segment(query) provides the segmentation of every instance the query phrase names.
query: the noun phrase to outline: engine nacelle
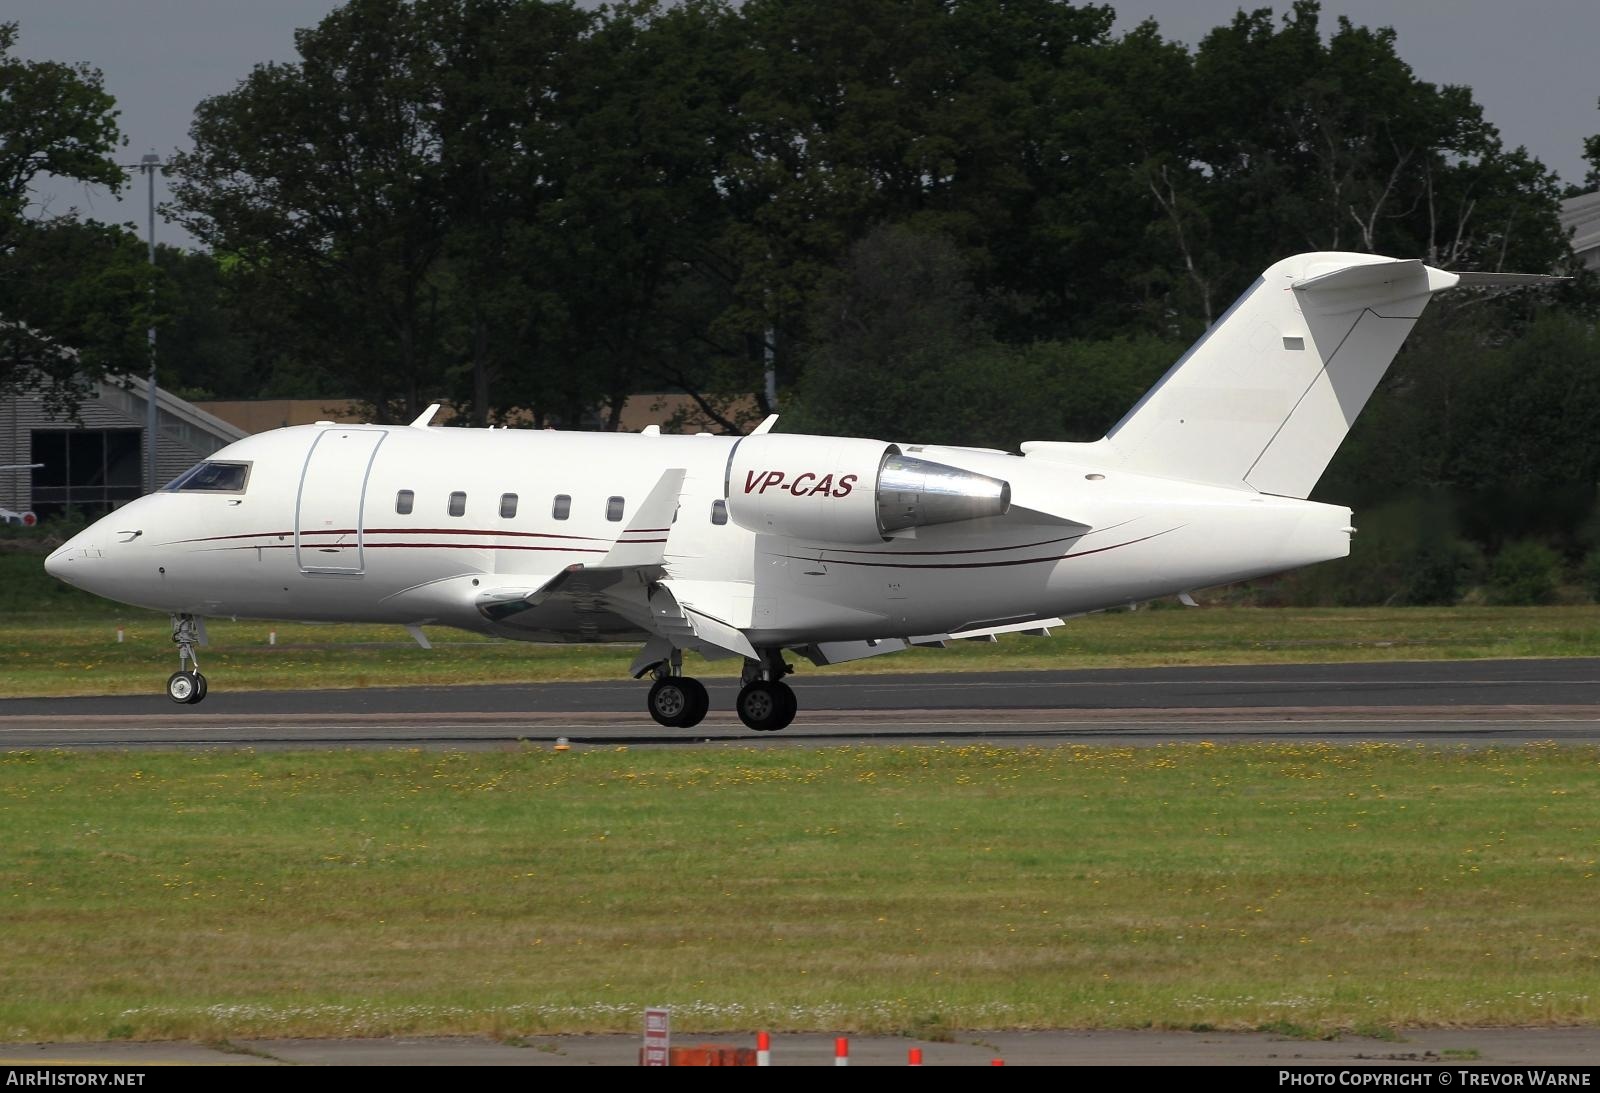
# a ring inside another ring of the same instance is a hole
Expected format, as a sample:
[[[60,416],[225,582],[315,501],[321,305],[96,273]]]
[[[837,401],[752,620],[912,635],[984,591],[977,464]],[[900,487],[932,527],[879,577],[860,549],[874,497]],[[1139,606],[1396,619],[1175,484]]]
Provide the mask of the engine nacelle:
[[[897,446],[874,440],[790,434],[760,434],[741,439],[730,456],[725,487],[729,519],[747,530],[825,542],[865,543],[884,540],[893,532],[930,525],[1004,515],[1010,505],[1010,485],[1002,480],[902,454]]]

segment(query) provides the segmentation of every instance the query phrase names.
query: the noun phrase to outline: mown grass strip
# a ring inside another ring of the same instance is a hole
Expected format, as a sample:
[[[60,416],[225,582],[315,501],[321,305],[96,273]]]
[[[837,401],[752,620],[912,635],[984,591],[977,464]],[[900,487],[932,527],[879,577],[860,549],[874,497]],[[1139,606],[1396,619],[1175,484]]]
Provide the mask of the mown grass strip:
[[[995,643],[959,642],[944,650],[920,649],[829,667],[831,673],[1007,670],[1216,664],[1534,657],[1600,656],[1600,605],[1536,607],[1372,608],[1175,608],[1164,602],[1149,609],[1113,612],[1071,620],[1048,639],[1012,636]],[[433,651],[422,650],[398,627],[213,620],[208,624],[213,646],[200,652],[212,684],[225,689],[286,689],[616,679],[624,675],[634,649],[624,645],[539,646],[432,628]],[[167,617],[98,599],[46,576],[41,555],[0,551],[0,697],[156,693],[176,664]],[[688,670],[703,677],[737,674],[737,660],[706,663],[690,657]]]
[[[773,751],[20,753],[0,754],[0,1040],[634,1031],[644,1005],[668,1004],[683,1031],[757,1027],[934,1034],[945,1028],[1150,1026],[1330,1030],[1426,1025],[1592,1024],[1600,1019],[1600,804],[1597,748],[1542,746],[1471,749],[1258,744],[1118,748],[900,747]]]
[[[996,643],[958,642],[943,650],[918,649],[827,668],[830,673],[1010,670],[1217,664],[1583,656],[1600,656],[1600,606],[1530,608],[1200,608],[1108,613],[1072,620],[1049,638],[1009,636]],[[397,627],[210,621],[211,648],[201,650],[202,664],[214,686],[234,690],[536,682],[622,678],[635,649],[625,645],[542,645],[493,641],[451,630],[433,629],[434,650],[421,650]],[[140,611],[120,615],[67,616],[21,615],[0,620],[0,696],[156,693],[176,663],[166,619]],[[737,674],[737,660],[706,663],[691,656],[688,670],[703,677]]]

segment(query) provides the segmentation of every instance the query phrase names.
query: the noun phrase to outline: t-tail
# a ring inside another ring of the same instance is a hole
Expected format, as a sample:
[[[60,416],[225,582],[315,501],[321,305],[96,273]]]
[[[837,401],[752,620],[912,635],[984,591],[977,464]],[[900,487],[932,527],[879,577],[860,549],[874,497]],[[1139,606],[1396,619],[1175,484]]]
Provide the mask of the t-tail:
[[[1536,284],[1560,279],[1540,275],[1458,274],[1429,267],[1422,262],[1358,253],[1320,252],[1296,255],[1274,264],[1236,301],[1102,440],[1093,445],[1026,444],[1029,455],[1093,455],[1129,471],[1297,498],[1307,498],[1433,294],[1459,285]]]

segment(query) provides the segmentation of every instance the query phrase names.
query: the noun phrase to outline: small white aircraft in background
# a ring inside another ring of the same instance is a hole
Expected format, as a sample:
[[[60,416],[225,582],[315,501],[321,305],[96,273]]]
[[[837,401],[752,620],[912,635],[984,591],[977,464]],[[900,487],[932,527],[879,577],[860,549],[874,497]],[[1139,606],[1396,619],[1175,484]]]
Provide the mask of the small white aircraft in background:
[[[1442,272],[1415,260],[1328,252],[1302,254],[1273,264],[1106,436],[1095,443],[1027,442],[1021,456],[992,450],[769,432],[775,417],[745,437],[428,428],[435,407],[406,427],[321,423],[257,434],[229,446],[158,491],[116,510],[54,552],[44,564],[51,575],[104,597],[172,613],[180,666],[166,686],[173,701],[198,702],[208,689],[195,657],[206,615],[402,624],[426,647],[421,627],[436,624],[532,642],[643,641],[631,671],[654,676],[646,708],[660,725],[689,728],[707,714],[706,687],[681,673],[683,650],[745,661],[736,712],[751,730],[783,729],[797,712],[786,651],[820,666],[956,639],[1042,631],[1065,617],[1273,573],[1349,554],[1351,510],[1305,500],[1433,293],[1461,284],[1530,283],[1548,278]]]
[[[0,524],[16,524],[28,527],[36,526],[38,521],[35,513],[30,510],[19,511],[0,506]],[[16,464],[0,465],[0,473],[18,471],[31,470],[43,467],[44,463],[33,463],[29,464]]]

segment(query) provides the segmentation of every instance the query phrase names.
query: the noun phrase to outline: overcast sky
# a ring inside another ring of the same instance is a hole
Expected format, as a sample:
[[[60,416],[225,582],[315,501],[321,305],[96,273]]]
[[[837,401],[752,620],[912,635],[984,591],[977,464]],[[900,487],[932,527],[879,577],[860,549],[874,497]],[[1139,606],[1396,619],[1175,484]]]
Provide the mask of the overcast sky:
[[[164,156],[186,143],[193,106],[202,98],[230,90],[257,62],[294,60],[293,29],[312,24],[338,5],[330,0],[0,0],[0,19],[20,23],[19,56],[90,63],[104,72],[106,87],[118,99],[129,164],[152,149]],[[1398,51],[1423,80],[1469,85],[1508,146],[1523,145],[1567,182],[1583,179],[1582,140],[1600,130],[1600,67],[1594,57],[1600,39],[1600,2],[1585,0],[1323,0],[1324,19],[1330,29],[1340,13],[1362,25],[1392,25],[1398,32]],[[1156,18],[1166,37],[1194,46],[1209,28],[1228,21],[1241,5],[1234,0],[1113,0],[1122,32],[1148,16]],[[56,184],[39,193],[55,212],[74,206],[101,220],[144,222],[144,187],[131,189],[132,204],[80,186]],[[174,226],[157,222],[158,240],[187,246],[191,241]],[[1287,1],[1246,4],[1287,10]]]

